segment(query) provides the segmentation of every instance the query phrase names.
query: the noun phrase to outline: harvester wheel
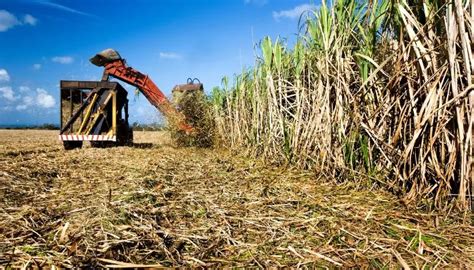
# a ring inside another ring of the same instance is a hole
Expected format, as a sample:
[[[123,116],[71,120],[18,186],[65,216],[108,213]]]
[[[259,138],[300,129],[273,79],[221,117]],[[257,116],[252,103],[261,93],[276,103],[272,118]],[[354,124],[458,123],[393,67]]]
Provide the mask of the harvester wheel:
[[[128,131],[128,138],[126,144],[128,146],[133,146],[133,138],[134,140],[133,133],[133,128],[129,128]]]
[[[91,147],[94,148],[107,148],[116,146],[116,144],[115,142],[105,141],[91,141]]]
[[[104,148],[104,146],[103,142],[99,141],[91,141],[90,143],[92,148]]]
[[[78,148],[82,148],[83,142],[81,141],[63,141],[64,149],[67,150],[72,150]]]
[[[133,129],[129,127],[128,123],[124,122],[126,121],[121,121],[118,126],[117,131],[117,145],[120,146],[128,146],[133,145]]]

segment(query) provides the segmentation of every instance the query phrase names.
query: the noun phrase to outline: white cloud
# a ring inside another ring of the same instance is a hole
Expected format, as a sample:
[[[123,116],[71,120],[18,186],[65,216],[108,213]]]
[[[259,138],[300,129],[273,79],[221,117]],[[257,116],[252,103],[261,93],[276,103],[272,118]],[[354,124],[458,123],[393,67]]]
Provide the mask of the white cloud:
[[[36,70],[40,70],[42,66],[43,65],[36,63],[38,64],[33,64],[33,69]]]
[[[28,95],[22,97],[20,103],[15,107],[17,111],[22,111],[27,109],[31,107],[35,107],[45,109],[51,108],[55,106],[56,102],[55,98],[51,95],[45,90],[41,88],[37,88],[35,93]],[[20,92],[24,93],[31,92],[30,88],[26,86],[20,86]]]
[[[20,104],[15,107],[17,109],[15,110],[21,111],[25,110],[29,107],[28,106],[24,104]]]
[[[38,20],[30,14],[25,14],[27,15],[23,16],[23,20],[21,21],[13,14],[5,10],[0,10],[0,32],[4,32],[16,26],[21,25],[29,25],[33,26],[37,24]]]
[[[0,69],[0,82],[6,82],[10,81],[10,77],[7,71],[8,70],[2,69]]]
[[[46,108],[52,108],[55,104],[56,103],[54,97],[47,92],[46,90],[39,88],[35,91],[37,91],[37,104],[39,107]]]
[[[22,103],[21,103],[16,106],[16,110],[20,111],[25,110],[28,108],[33,105],[33,97],[30,96],[26,96],[22,98]]]
[[[33,104],[33,97],[29,96],[25,96],[24,98],[23,96],[23,104],[24,104],[28,106],[34,105]]]
[[[2,32],[6,31],[15,26],[21,24],[21,22],[17,19],[15,15],[12,14],[5,10],[0,10],[0,32]]]
[[[304,11],[314,10],[318,8],[318,6],[313,4],[303,4],[295,7],[291,9],[278,11],[273,11],[273,18],[278,21],[282,18],[293,19],[298,19]]]
[[[69,64],[74,62],[74,58],[70,56],[55,56],[57,57],[53,57],[51,60],[54,62],[62,64]]]
[[[12,106],[2,106],[4,107],[0,109],[1,111],[8,112],[12,111]]]
[[[26,14],[23,18],[23,22],[26,24],[28,24],[32,26],[35,26],[36,25],[38,21],[37,18],[36,18],[29,14]]]
[[[160,58],[165,59],[181,59],[182,57],[181,55],[173,52],[160,52],[159,54]]]
[[[27,86],[21,86],[19,87],[20,93],[26,93],[31,91],[31,89]]]
[[[0,87],[0,92],[3,98],[9,101],[15,101],[16,99],[16,98],[12,89],[10,86],[5,86],[7,87]]]

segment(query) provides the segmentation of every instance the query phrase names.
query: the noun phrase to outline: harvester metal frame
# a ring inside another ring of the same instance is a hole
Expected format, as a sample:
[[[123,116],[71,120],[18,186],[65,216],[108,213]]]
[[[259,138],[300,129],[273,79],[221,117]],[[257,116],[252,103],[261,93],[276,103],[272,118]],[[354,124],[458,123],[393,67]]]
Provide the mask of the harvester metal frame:
[[[127,92],[118,82],[100,81],[60,81],[60,98],[61,102],[60,117],[61,128],[59,138],[63,142],[65,149],[81,148],[83,141],[91,141],[92,146],[98,147],[130,144],[133,140],[133,134],[128,123],[128,105]],[[69,113],[67,122],[64,121],[65,117],[65,108],[64,104],[69,107]],[[74,104],[80,107],[74,110]]]

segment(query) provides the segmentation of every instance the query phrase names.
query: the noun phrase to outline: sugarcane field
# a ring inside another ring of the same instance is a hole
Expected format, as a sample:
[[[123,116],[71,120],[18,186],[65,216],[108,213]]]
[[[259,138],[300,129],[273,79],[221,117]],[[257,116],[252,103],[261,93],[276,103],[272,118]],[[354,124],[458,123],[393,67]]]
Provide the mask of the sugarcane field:
[[[81,1],[59,0],[26,1],[0,0],[0,234],[0,269],[105,269],[224,268],[381,269],[474,269],[474,1],[350,0],[328,0],[136,1]]]

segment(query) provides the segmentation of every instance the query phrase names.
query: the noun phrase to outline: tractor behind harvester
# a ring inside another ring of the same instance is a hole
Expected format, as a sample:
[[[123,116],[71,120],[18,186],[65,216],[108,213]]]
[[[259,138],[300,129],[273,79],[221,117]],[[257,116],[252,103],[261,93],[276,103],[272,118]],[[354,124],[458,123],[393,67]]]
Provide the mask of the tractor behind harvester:
[[[84,141],[90,141],[93,147],[100,147],[133,144],[133,132],[128,122],[128,104],[127,91],[117,82],[112,82],[108,79],[112,77],[136,87],[168,120],[168,122],[180,132],[188,134],[193,133],[194,129],[186,120],[185,116],[171,103],[151,79],[150,77],[128,66],[118,52],[112,49],[107,49],[97,54],[90,59],[91,64],[105,68],[101,81],[60,81],[60,94],[61,106],[60,111],[61,128],[59,138],[63,143],[66,150],[82,147]],[[198,81],[189,79],[187,84],[178,85],[173,88],[173,96],[181,96],[198,91],[203,92],[203,85]]]

